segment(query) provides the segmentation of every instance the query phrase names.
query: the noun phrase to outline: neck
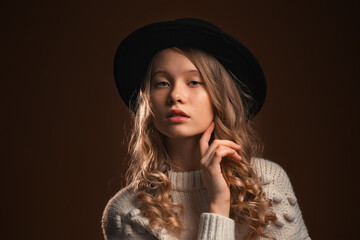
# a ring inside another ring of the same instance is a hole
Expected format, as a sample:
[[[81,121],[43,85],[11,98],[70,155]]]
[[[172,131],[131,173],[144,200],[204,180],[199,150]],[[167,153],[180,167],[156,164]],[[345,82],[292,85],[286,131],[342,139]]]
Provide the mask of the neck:
[[[200,162],[201,156],[199,142],[201,135],[196,136],[187,138],[173,138],[165,137],[165,145],[167,152],[175,166],[173,170],[181,172],[191,171],[200,169]]]

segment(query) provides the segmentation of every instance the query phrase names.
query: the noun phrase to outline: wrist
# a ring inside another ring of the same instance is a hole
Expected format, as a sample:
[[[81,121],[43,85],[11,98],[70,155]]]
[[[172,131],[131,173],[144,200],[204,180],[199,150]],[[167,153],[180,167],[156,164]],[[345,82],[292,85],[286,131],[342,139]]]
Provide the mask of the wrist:
[[[230,202],[228,203],[223,203],[219,204],[215,203],[210,203],[209,209],[209,213],[212,213],[224,216],[229,218],[230,208]]]

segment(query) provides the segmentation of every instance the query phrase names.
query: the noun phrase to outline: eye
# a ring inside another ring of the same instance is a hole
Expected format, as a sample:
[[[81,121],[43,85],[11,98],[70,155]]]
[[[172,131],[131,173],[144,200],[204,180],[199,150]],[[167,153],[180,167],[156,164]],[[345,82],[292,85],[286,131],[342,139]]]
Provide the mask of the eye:
[[[154,86],[159,87],[167,87],[165,86],[169,85],[169,83],[165,81],[160,81],[154,84],[156,85]]]
[[[191,80],[189,84],[193,86],[199,85],[202,83],[194,80],[192,82]]]

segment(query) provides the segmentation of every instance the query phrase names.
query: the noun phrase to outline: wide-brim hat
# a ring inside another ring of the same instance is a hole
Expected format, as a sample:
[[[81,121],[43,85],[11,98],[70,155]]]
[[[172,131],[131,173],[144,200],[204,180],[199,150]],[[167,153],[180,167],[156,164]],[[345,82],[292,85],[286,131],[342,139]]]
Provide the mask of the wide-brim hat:
[[[153,23],[140,28],[129,35],[122,41],[117,50],[114,61],[114,76],[118,90],[125,104],[129,107],[134,105],[138,93],[142,82],[145,78],[149,62],[158,51],[172,47],[188,47],[200,49],[214,56],[223,66],[240,80],[244,86],[238,85],[242,90],[251,95],[255,103],[245,103],[248,108],[248,118],[250,119],[258,113],[264,103],[266,94],[266,82],[264,74],[258,62],[251,52],[240,42],[214,25],[206,21],[192,18],[183,18],[175,20]]]

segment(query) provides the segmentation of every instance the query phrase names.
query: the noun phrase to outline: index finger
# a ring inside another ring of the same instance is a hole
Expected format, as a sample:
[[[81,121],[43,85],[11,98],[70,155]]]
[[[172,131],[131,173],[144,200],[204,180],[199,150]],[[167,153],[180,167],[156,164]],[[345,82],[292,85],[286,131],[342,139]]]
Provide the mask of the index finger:
[[[215,123],[212,121],[208,128],[206,130],[203,134],[199,141],[200,145],[200,149],[201,155],[205,155],[204,154],[209,147],[209,141],[211,137],[211,135],[215,127]]]

